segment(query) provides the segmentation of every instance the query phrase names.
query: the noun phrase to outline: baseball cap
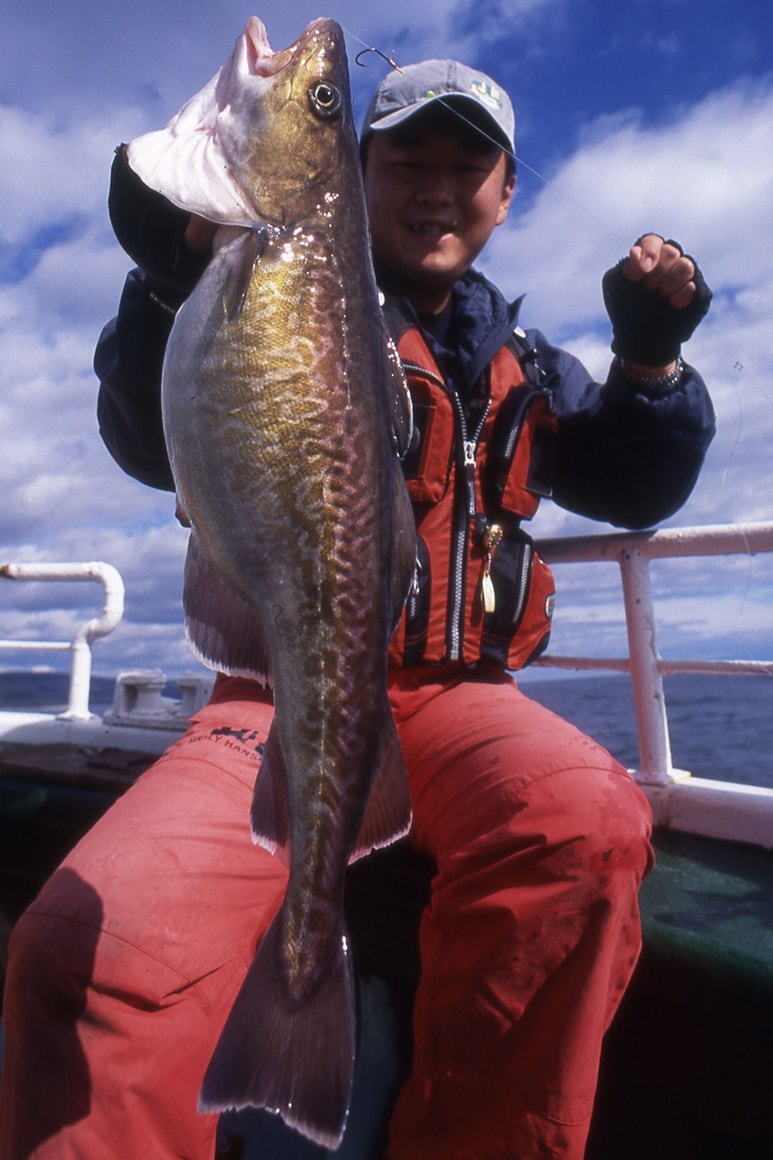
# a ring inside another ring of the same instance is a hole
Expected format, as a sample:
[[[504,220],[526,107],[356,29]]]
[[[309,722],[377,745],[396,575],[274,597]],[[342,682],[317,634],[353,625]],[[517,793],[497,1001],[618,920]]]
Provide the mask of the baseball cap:
[[[381,81],[369,103],[363,122],[362,139],[366,139],[371,132],[393,128],[437,101],[447,103],[469,118],[477,128],[490,135],[504,148],[514,155],[515,116],[509,96],[486,74],[454,60],[427,60],[393,70]]]

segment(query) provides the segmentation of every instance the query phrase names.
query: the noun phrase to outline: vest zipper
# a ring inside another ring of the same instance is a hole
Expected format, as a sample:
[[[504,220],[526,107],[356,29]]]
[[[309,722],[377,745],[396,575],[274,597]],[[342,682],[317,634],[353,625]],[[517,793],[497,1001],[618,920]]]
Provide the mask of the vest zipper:
[[[539,399],[550,398],[548,391],[530,388],[521,400],[512,422],[504,450],[504,457],[508,460],[512,457],[514,449],[521,433],[525,417],[533,404]]]
[[[524,610],[532,564],[533,548],[530,541],[525,540],[522,545],[517,572],[517,595],[511,621],[514,631],[519,626]]]
[[[456,487],[456,505],[455,522],[452,531],[452,557],[450,562],[451,588],[446,633],[446,649],[448,661],[461,659],[461,644],[464,633],[465,590],[466,562],[470,520],[475,518],[477,508],[475,486],[476,455],[491,402],[490,396],[471,440],[467,434],[467,424],[461,400],[456,392],[450,390],[444,379],[434,372],[412,361],[404,360],[405,373],[412,371],[428,378],[444,390],[451,401],[457,417],[461,456],[457,456],[459,478]]]
[[[453,579],[450,603],[447,644],[448,660],[462,660],[462,643],[464,635],[465,583],[470,521],[474,519],[477,509],[475,486],[476,455],[491,402],[489,398],[471,439],[467,438],[467,425],[462,403],[457,393],[448,391],[457,415],[462,452],[457,490],[458,499],[456,507],[455,525],[452,531],[452,557],[450,573]]]

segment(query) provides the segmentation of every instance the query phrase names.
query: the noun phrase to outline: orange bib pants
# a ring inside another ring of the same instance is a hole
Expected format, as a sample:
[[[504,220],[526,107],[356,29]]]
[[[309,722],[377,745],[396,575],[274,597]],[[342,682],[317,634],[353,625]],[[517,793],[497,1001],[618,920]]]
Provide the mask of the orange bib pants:
[[[639,953],[638,887],[651,862],[649,806],[631,778],[600,746],[521,693],[507,675],[472,676],[410,669],[391,674],[391,700],[409,772],[415,812],[411,841],[438,866],[420,932],[422,974],[415,1002],[413,1064],[392,1116],[389,1160],[581,1160],[589,1127],[602,1038],[624,992]],[[281,902],[286,881],[285,867],[250,840],[248,807],[273,709],[261,689],[247,681],[220,678],[213,697],[184,734],[108,812],[76,847],[17,924],[12,939],[4,1009],[5,1048],[0,1099],[0,1160],[214,1160],[217,1118],[195,1110],[199,1086],[218,1036],[260,937]]]

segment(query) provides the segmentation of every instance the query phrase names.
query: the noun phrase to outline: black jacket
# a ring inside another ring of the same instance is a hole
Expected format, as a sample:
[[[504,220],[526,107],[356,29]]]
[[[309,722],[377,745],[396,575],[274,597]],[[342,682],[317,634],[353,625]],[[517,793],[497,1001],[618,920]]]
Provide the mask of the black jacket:
[[[647,528],[669,517],[684,503],[693,488],[715,429],[714,413],[705,385],[697,372],[687,365],[678,385],[664,394],[649,393],[613,364],[606,384],[596,383],[576,358],[549,343],[540,331],[528,330],[525,338],[544,382],[553,393],[559,417],[552,498],[568,510],[625,528]],[[160,385],[164,351],[176,310],[184,299],[184,293],[136,268],[128,275],[117,316],[105,326],[96,348],[94,366],[100,382],[98,412],[101,435],[114,459],[129,474],[152,487],[174,490],[161,424]],[[458,285],[454,302],[454,353],[440,350],[440,356],[453,362],[451,377],[463,398],[470,395],[494,353],[507,341],[517,323],[521,300],[509,305],[495,287],[478,273],[470,272]]]

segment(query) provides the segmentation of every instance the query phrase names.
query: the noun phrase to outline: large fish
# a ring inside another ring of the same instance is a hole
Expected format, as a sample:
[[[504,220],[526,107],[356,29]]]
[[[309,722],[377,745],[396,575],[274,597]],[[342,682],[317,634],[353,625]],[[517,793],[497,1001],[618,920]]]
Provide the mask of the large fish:
[[[163,417],[178,497],[191,526],[184,590],[186,629],[195,652],[212,667],[273,682],[276,710],[255,788],[252,821],[254,839],[289,859],[290,873],[283,904],[260,944],[207,1069],[199,1101],[203,1111],[263,1105],[316,1142],[335,1148],[342,1136],[350,1092],[355,1040],[352,975],[342,910],[346,863],[408,831],[410,802],[404,764],[386,693],[386,650],[412,578],[415,556],[415,527],[398,460],[410,435],[409,404],[399,362],[385,335],[372,267],[342,31],[332,20],[315,20],[291,48],[273,53],[261,21],[251,18],[225,66],[163,130],[137,139],[128,146],[128,162],[144,182],[182,207],[219,223],[213,259],[174,322],[163,373]]]

